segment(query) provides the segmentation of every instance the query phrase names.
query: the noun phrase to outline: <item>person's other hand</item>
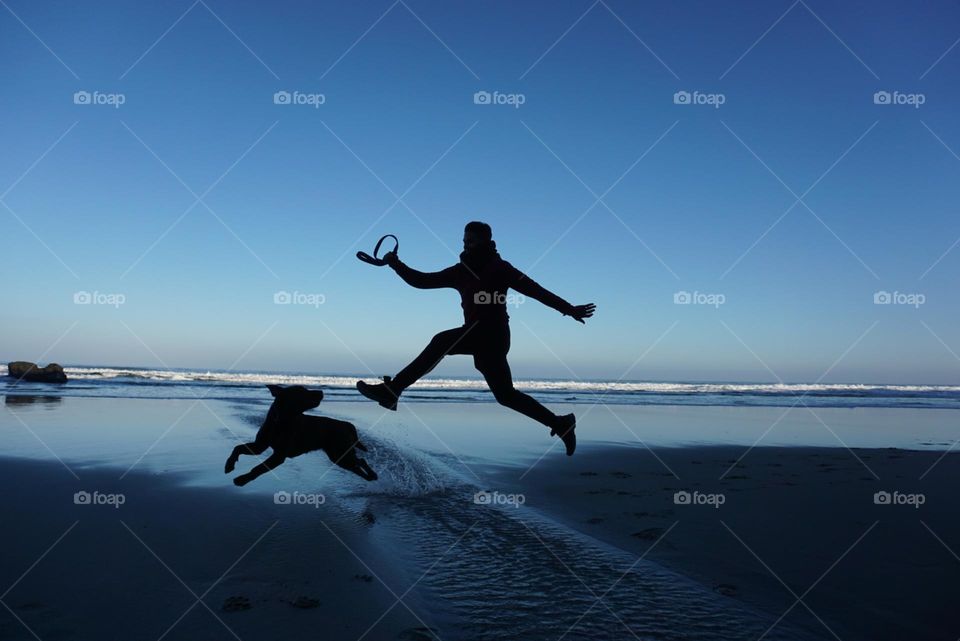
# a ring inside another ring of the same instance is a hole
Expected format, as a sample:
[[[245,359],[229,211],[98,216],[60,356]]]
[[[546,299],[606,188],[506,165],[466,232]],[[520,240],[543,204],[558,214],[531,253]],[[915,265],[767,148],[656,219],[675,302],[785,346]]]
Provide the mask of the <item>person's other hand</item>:
[[[394,267],[399,261],[396,251],[389,251],[382,257],[385,262],[388,266]]]
[[[578,305],[573,307],[570,315],[576,320],[582,323],[585,323],[584,319],[592,317],[596,308],[595,304],[591,303],[590,304]]]

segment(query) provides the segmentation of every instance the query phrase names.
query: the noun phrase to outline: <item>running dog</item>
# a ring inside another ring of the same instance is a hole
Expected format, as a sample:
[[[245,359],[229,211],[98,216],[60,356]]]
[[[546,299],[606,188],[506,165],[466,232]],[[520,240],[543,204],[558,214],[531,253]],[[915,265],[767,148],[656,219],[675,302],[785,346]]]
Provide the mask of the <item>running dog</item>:
[[[241,454],[260,455],[269,447],[274,451],[267,459],[245,474],[241,474],[234,479],[234,485],[242,486],[281,464],[288,458],[292,458],[311,451],[323,450],[335,465],[352,472],[368,481],[377,480],[378,476],[365,461],[357,456],[356,447],[363,451],[368,450],[359,440],[355,426],[351,423],[325,417],[303,415],[304,411],[317,407],[323,399],[323,391],[309,390],[302,386],[289,386],[267,385],[274,400],[254,441],[236,446],[227,460],[224,471],[228,474],[233,471]]]

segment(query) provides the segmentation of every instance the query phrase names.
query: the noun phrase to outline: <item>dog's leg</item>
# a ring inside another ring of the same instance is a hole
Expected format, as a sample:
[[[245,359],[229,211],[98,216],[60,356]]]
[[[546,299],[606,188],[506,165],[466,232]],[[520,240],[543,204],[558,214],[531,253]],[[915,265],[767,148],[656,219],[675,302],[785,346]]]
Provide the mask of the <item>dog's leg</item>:
[[[357,440],[355,444],[355,447],[363,451],[369,451],[368,449],[361,441]]]
[[[284,455],[274,452],[271,456],[245,474],[239,476],[234,479],[234,484],[238,486],[243,486],[263,474],[275,468],[284,462],[286,457]]]
[[[378,476],[366,462],[364,459],[357,458],[356,462],[352,468],[350,468],[354,473],[368,481],[374,481],[378,479]]]
[[[262,454],[266,449],[266,445],[261,443],[253,442],[237,445],[232,451],[226,462],[224,472],[229,473],[233,471],[238,460],[241,454],[256,455]]]

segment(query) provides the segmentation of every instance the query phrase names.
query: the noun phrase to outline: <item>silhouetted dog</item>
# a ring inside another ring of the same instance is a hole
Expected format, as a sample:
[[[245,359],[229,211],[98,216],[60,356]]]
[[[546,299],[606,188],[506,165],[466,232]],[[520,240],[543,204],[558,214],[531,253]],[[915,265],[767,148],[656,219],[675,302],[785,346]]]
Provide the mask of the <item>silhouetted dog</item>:
[[[369,481],[377,480],[378,476],[363,459],[357,458],[355,447],[367,452],[366,447],[359,441],[356,429],[352,423],[324,417],[302,415],[304,411],[317,407],[323,398],[323,392],[318,390],[308,390],[302,386],[283,387],[275,385],[267,385],[275,400],[271,406],[254,442],[239,445],[234,448],[225,465],[225,473],[232,472],[241,454],[260,455],[268,448],[273,448],[273,454],[249,472],[236,477],[233,482],[240,487],[283,463],[286,458],[292,458],[311,451],[323,450],[334,464],[352,472]]]

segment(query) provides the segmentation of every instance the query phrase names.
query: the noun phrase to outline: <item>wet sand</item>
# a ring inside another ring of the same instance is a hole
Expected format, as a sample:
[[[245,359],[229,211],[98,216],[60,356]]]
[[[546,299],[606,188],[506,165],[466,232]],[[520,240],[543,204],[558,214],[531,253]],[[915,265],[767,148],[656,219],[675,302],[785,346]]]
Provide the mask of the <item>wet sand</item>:
[[[77,469],[78,480],[56,462],[0,458],[0,480],[6,488],[0,574],[7,610],[0,610],[0,639],[286,639],[347,638],[387,639],[410,638],[423,624],[405,607],[390,608],[395,598],[381,580],[396,590],[406,583],[389,558],[369,544],[366,534],[372,524],[334,509],[275,504],[272,495],[182,485],[180,477],[133,471],[119,482],[120,468]],[[89,503],[75,504],[75,492],[98,493]],[[417,611],[427,611],[411,594],[405,599]],[[113,495],[123,495],[121,506],[106,502]]]
[[[498,485],[525,493],[528,506],[539,509],[575,529],[661,563],[716,590],[829,637],[848,639],[956,639],[960,634],[960,615],[955,606],[956,587],[960,581],[960,514],[956,508],[960,477],[960,453],[895,449],[793,448],[771,447],[700,447],[648,449],[637,447],[586,447],[570,462],[545,459],[528,472],[502,468]],[[890,503],[875,503],[876,492],[888,492]]]
[[[355,420],[382,480],[369,484],[331,466],[322,453],[296,458],[244,488],[235,488],[221,468],[232,445],[252,437],[265,407],[258,403],[196,403],[182,400],[65,398],[55,403],[7,402],[0,418],[5,447],[0,476],[6,488],[0,579],[3,584],[0,637],[16,639],[128,638],[295,639],[538,639],[645,638],[670,639],[957,639],[960,623],[951,599],[960,574],[960,523],[953,508],[960,458],[939,450],[860,448],[755,447],[727,444],[653,448],[596,438],[585,428],[574,458],[546,449],[556,442],[494,404],[422,404],[390,415],[368,405],[337,403],[321,406],[323,414]],[[619,410],[633,428],[647,435],[658,428],[637,418],[665,417],[694,435],[705,415],[762,425],[770,410],[724,412],[645,410]],[[923,495],[923,505],[876,505],[873,494],[882,490],[904,497]],[[477,502],[483,490],[514,498],[514,504]],[[888,429],[913,413],[884,415]],[[235,474],[256,465],[257,457],[243,457]],[[80,491],[99,494],[87,504],[73,502]],[[681,491],[691,492],[691,505],[674,502]],[[926,416],[941,437],[951,430]],[[276,491],[301,499],[277,503]],[[609,425],[597,432],[606,437],[621,426]]]

